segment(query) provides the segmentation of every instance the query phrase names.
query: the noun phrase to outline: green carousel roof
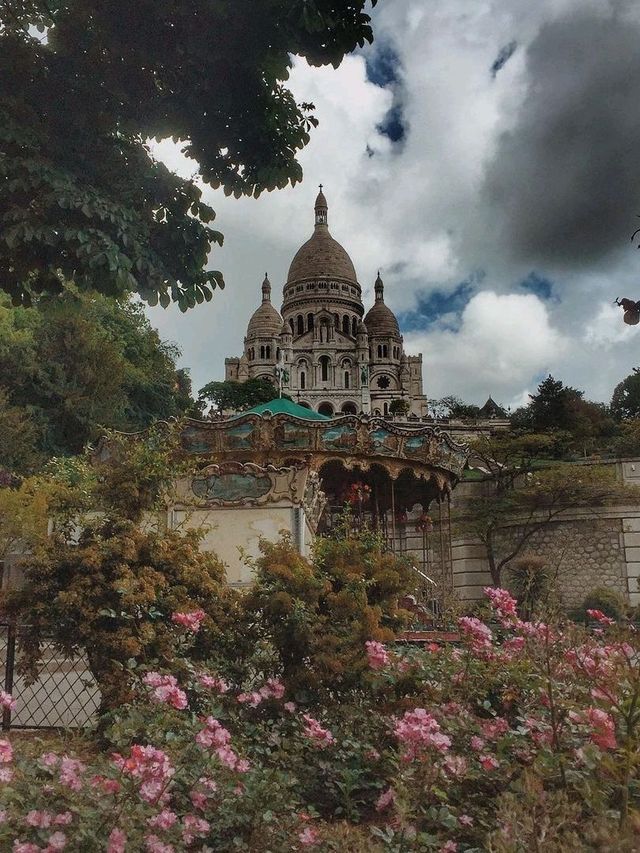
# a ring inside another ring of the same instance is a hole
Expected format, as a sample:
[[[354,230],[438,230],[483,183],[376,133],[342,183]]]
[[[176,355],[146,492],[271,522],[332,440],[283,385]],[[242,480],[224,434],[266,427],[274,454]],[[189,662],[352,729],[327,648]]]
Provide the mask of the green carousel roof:
[[[242,416],[253,413],[261,415],[269,411],[271,414],[284,413],[300,418],[308,420],[330,420],[331,418],[327,416],[283,398],[277,398],[266,403],[260,404],[235,416],[236,417]]]

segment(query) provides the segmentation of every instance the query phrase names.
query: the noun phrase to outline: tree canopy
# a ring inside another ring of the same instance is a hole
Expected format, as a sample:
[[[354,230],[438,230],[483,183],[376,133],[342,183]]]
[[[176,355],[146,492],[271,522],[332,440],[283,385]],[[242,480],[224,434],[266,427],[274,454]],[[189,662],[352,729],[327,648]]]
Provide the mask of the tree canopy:
[[[227,193],[255,195],[301,181],[302,171],[296,159],[316,121],[311,104],[297,103],[286,83],[295,53],[314,65],[339,64],[346,53],[373,40],[366,0],[191,0],[181,3],[165,0],[0,0],[0,285],[17,304],[29,304],[37,293],[60,293],[71,280],[79,290],[94,289],[111,297],[134,291],[151,304],[176,302],[184,310],[212,297],[212,289],[224,284],[221,272],[206,269],[211,247],[222,242],[222,235],[211,227],[215,213],[203,200],[197,180],[183,180],[154,159],[146,142],[151,138],[180,141],[200,180]]]
[[[634,368],[631,374],[629,375],[616,386],[613,393],[611,403],[611,411],[614,417],[619,420],[626,419],[635,419],[640,417],[640,369]]]
[[[269,380],[262,378],[253,378],[241,383],[233,380],[215,381],[208,383],[200,389],[199,399],[203,405],[211,404],[214,410],[218,412],[228,411],[237,412],[243,411],[259,404],[271,401],[277,394],[275,387]]]
[[[155,420],[194,412],[188,374],[176,368],[177,347],[163,342],[147,320],[140,305],[127,300],[112,300],[98,295],[68,296],[41,298],[31,308],[9,307],[7,297],[0,297],[0,426],[4,427],[3,440],[0,444],[0,467],[23,473],[37,468],[38,462],[52,455],[76,453],[108,427],[133,431],[147,426]]]

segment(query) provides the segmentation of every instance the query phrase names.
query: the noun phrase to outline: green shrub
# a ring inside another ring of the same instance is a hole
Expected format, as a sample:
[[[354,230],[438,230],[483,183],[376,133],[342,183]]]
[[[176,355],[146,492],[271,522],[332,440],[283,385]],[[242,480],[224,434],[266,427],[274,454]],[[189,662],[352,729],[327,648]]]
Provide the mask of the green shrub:
[[[589,592],[579,607],[573,609],[570,614],[571,618],[575,621],[582,622],[587,622],[589,618],[587,612],[590,608],[599,610],[607,616],[618,621],[626,616],[628,608],[626,603],[620,595],[613,590],[603,587],[593,589]]]

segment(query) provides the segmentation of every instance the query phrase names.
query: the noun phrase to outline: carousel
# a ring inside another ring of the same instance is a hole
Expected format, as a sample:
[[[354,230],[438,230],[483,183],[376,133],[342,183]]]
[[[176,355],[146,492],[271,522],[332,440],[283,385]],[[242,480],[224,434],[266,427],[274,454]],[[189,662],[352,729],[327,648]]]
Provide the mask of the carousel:
[[[227,563],[230,583],[241,585],[251,582],[250,559],[258,553],[259,538],[275,539],[284,530],[292,536],[302,554],[306,554],[316,534],[330,535],[347,507],[352,525],[369,527],[381,535],[389,549],[409,555],[425,595],[442,597],[452,586],[450,496],[463,471],[468,455],[467,447],[454,441],[447,433],[433,426],[417,426],[365,415],[347,415],[331,418],[284,399],[277,399],[238,415],[213,421],[188,420],[181,434],[182,452],[193,459],[193,475],[180,483],[175,504],[170,511],[170,523],[205,524],[212,528],[203,541]]]

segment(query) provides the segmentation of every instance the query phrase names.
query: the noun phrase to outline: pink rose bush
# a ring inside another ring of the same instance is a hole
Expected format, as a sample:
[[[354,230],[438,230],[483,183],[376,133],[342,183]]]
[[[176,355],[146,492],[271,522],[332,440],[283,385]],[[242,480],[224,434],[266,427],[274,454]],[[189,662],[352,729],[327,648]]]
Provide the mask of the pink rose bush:
[[[29,739],[11,732],[0,738],[0,850],[22,853],[87,850],[115,853],[180,853],[269,849],[277,853],[362,849],[383,853],[401,849],[418,853],[515,849],[540,846],[532,834],[543,826],[557,849],[577,850],[570,834],[579,825],[581,839],[606,839],[609,849],[634,850],[639,783],[640,640],[633,629],[592,617],[600,627],[590,630],[557,620],[521,621],[514,598],[505,590],[487,589],[491,628],[478,616],[458,617],[459,640],[415,648],[363,639],[361,646],[361,679],[350,692],[319,694],[291,689],[285,673],[270,667],[263,647],[245,672],[222,657],[192,664],[183,657],[203,621],[192,614],[175,614],[176,667],[150,660],[144,671],[131,671],[134,700],[105,720],[99,741],[88,737],[78,755],[69,746],[28,748]]]

